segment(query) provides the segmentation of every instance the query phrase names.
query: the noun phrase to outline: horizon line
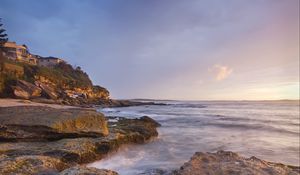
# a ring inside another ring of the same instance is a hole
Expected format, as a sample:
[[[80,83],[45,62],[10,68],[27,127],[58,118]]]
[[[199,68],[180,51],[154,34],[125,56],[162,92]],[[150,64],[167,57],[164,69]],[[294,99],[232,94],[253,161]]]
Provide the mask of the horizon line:
[[[256,99],[258,100],[250,99],[230,99],[232,100],[226,99],[218,99],[220,100],[214,99],[204,99],[194,100],[190,99],[192,100],[184,99],[162,99],[146,98],[127,98],[121,99],[122,98],[116,100],[147,100],[151,101],[149,100],[155,101],[153,100],[158,101],[299,101],[300,103],[300,98],[298,99]]]

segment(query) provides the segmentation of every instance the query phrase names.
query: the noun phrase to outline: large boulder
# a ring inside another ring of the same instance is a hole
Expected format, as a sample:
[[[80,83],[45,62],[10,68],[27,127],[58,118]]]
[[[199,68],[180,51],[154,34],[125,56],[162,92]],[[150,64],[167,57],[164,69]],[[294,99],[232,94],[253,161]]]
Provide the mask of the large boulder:
[[[57,109],[48,107],[28,106],[20,106],[16,107],[5,107],[1,108],[0,113],[0,122],[2,125],[0,128],[0,140],[15,141],[22,140],[26,141],[49,140],[58,140],[63,138],[86,137],[95,137],[104,136],[108,135],[107,123],[103,114],[99,113],[94,110],[90,109],[75,108],[67,109]]]
[[[22,88],[18,86],[12,86],[14,96],[18,98],[25,99],[30,99],[30,93]]]
[[[42,89],[38,87],[31,83],[27,82],[23,80],[17,80],[16,86],[13,86],[13,92],[16,97],[24,99],[28,99],[38,97],[42,96],[41,95]]]
[[[58,99],[58,95],[54,88],[41,82],[37,81],[34,83],[42,89],[42,95],[46,97],[54,100]]]
[[[290,166],[282,164],[269,162],[255,158],[257,157],[245,158],[240,156],[236,153],[228,151],[219,151],[215,153],[206,153],[198,152],[194,154],[190,161],[186,163],[178,170],[174,172],[174,175],[201,175],[205,174],[224,175],[281,175],[285,174],[294,175],[298,175],[300,172],[300,168],[298,167]]]

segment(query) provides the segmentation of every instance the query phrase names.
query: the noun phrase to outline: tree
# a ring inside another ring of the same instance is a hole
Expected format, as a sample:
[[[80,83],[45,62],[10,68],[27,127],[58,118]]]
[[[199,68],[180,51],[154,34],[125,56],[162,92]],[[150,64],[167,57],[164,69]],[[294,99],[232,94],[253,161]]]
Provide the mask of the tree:
[[[0,48],[8,41],[7,34],[5,32],[6,30],[2,27],[3,25],[1,22],[2,18],[0,18]]]

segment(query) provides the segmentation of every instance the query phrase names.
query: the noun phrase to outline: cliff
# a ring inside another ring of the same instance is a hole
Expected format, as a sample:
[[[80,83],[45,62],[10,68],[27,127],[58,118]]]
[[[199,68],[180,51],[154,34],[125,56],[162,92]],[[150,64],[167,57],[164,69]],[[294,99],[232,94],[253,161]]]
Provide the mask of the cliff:
[[[39,101],[44,101],[47,99],[53,102],[72,105],[91,104],[98,104],[101,102],[109,100],[109,91],[103,87],[93,84],[88,75],[79,67],[75,68],[65,62],[60,62],[59,64],[49,67],[28,64],[7,59],[1,53],[0,58],[0,97],[5,97],[27,99]]]

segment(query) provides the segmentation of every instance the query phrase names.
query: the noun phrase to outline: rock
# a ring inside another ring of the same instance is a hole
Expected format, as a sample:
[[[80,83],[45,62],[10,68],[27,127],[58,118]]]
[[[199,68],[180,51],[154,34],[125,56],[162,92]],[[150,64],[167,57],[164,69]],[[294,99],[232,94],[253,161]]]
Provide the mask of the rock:
[[[95,137],[104,136],[108,135],[107,121],[105,119],[104,115],[93,110],[87,109],[78,108],[68,109],[56,109],[48,107],[26,106],[19,106],[17,107],[9,107],[1,108],[0,113],[0,122],[2,126],[0,130],[0,140],[13,141],[21,141],[19,140],[27,141],[50,140],[58,140],[64,138],[89,137]]]
[[[51,87],[43,83],[36,81],[35,84],[39,86],[42,90],[43,95],[48,98],[55,100],[58,99],[58,95],[54,88]]]
[[[168,105],[163,103],[159,103],[148,101],[150,102],[145,102],[130,100],[122,100],[106,99],[101,99],[103,100],[99,100],[97,104],[98,105],[102,107],[124,107],[135,106],[152,105]]]
[[[152,138],[158,136],[158,131],[157,133],[156,127],[160,125],[155,121],[149,117],[146,117],[150,119],[147,119],[143,117],[139,119],[130,119],[119,117],[119,119],[117,123],[116,122],[114,127],[110,127],[110,131],[116,133],[122,133],[120,134],[121,136],[123,132],[128,138],[126,139],[132,140],[136,143],[143,143]]]
[[[173,175],[201,175],[205,174],[224,175],[268,175],[281,175],[285,174],[294,175],[298,175],[300,172],[300,168],[292,166],[269,162],[255,158],[257,157],[245,158],[240,156],[236,153],[228,151],[219,151],[216,153],[208,153],[196,152],[193,156],[190,161],[184,164],[180,169],[175,171]]]
[[[41,92],[42,92],[41,88],[38,87],[33,84],[30,83],[23,80],[18,80],[15,87],[14,85],[12,88],[13,88],[14,95],[19,98],[26,99],[34,98],[39,97],[41,96]]]
[[[158,122],[151,118],[147,116],[144,116],[139,119],[150,124],[154,126],[155,127],[159,127],[162,125],[158,123]]]
[[[93,90],[89,93],[87,93],[88,97],[94,99],[101,99],[108,100],[109,98],[109,92],[106,88],[99,86],[95,85],[97,86],[93,86],[92,89]]]
[[[103,169],[99,169],[90,167],[88,168],[89,167],[79,166],[74,166],[76,167],[72,167],[61,172],[60,175],[118,175],[118,173],[110,170]]]
[[[62,170],[68,167],[67,164],[58,159],[47,156],[46,156],[25,155],[27,156],[9,157],[5,157],[1,156],[0,159],[0,174],[3,175],[22,175],[37,174],[41,174],[54,175],[59,173],[59,170]]]
[[[121,118],[112,124],[108,126],[109,131],[107,136],[103,137],[103,134],[99,134],[96,127],[98,122],[103,120],[91,118],[85,121],[81,118],[76,118],[82,114],[95,114],[95,110],[78,108],[68,109],[56,109],[45,107],[24,106],[15,108],[14,107],[0,108],[0,174],[48,174],[69,173],[73,174],[80,173],[93,174],[95,169],[80,167],[78,165],[92,162],[106,157],[109,153],[117,151],[123,144],[144,143],[158,135],[156,128],[157,123],[149,117],[143,117],[139,119],[131,119]],[[60,121],[60,124],[54,128],[52,124]],[[109,171],[100,171],[104,173],[116,173]],[[97,170],[97,173],[101,172]]]
[[[29,92],[26,91],[20,87],[16,86],[12,86],[14,96],[18,98],[25,99],[30,99],[30,95]]]

